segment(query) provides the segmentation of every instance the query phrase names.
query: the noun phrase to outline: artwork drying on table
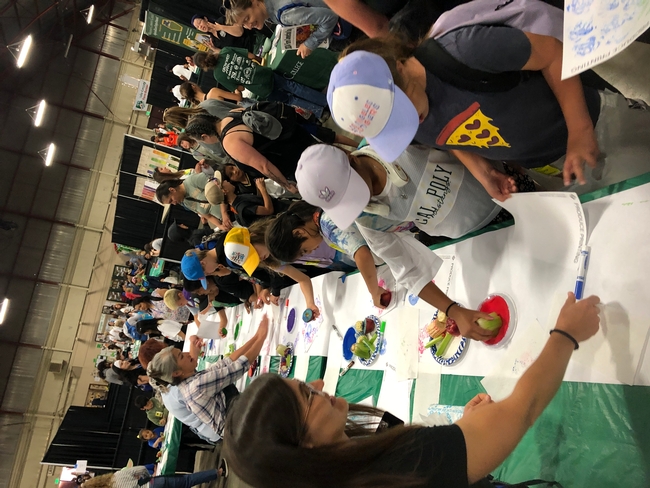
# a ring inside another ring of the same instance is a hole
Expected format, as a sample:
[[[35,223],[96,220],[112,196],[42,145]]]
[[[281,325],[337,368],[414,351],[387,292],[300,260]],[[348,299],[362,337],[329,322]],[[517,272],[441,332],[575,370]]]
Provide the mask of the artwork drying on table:
[[[109,390],[109,388],[107,385],[94,383],[89,385],[85,403],[85,407],[105,408]]]
[[[562,79],[577,75],[605,61],[620,52],[629,45],[650,26],[650,1],[646,0],[567,0],[565,4]]]

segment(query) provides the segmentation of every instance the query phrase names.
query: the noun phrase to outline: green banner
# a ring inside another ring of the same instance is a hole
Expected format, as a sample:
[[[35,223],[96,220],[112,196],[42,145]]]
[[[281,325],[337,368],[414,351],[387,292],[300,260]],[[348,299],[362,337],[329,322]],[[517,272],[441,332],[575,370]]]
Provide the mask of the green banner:
[[[202,51],[207,52],[208,48],[203,42],[210,38],[209,34],[203,33],[185,25],[169,19],[164,18],[147,10],[145,16],[145,23],[144,34],[148,36],[163,40],[179,46],[183,46],[194,51]]]

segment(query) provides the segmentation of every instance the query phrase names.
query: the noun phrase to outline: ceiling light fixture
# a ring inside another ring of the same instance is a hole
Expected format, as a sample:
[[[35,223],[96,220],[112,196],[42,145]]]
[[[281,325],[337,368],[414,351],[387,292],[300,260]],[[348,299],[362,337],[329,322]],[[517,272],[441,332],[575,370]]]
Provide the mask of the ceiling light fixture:
[[[28,35],[24,40],[7,46],[8,51],[9,50],[16,60],[16,64],[18,68],[21,68],[25,63],[32,45],[32,36]]]
[[[0,324],[2,324],[5,318],[6,313],[8,309],[9,302],[9,298],[5,298],[0,306]]]
[[[46,166],[50,166],[53,160],[56,149],[55,143],[51,143],[48,147],[40,151],[38,151],[38,153],[44,161]]]
[[[93,18],[94,10],[94,5],[92,5],[87,9],[85,9],[81,11],[86,19],[87,24],[91,24]]]
[[[33,120],[34,126],[39,127],[42,122],[47,104],[45,100],[42,100],[40,103],[34,106],[27,108],[26,111],[30,116]]]

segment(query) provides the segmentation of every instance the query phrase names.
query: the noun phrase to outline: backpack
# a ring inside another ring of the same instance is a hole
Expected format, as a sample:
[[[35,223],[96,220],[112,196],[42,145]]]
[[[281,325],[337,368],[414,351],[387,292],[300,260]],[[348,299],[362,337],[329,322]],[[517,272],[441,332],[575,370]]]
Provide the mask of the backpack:
[[[243,124],[256,133],[270,140],[261,146],[289,139],[293,134],[298,123],[297,118],[297,114],[294,108],[281,102],[269,101],[257,102],[257,103],[241,112],[231,112],[229,115],[234,119],[222,131],[220,137],[223,141],[224,136],[232,127]]]
[[[487,72],[469,67],[456,59],[448,52],[433,38],[429,38],[420,44],[414,51],[414,56],[426,69],[444,82],[461,89],[476,92],[505,92],[514,88],[522,82],[529,79],[533,76],[542,76],[540,72],[522,71],[517,71],[494,73]],[[620,93],[616,88],[607,82],[591,69],[579,75],[584,86],[600,90],[609,90],[615,93]]]
[[[427,70],[445,82],[464,90],[478,92],[505,92],[533,76],[541,76],[541,72],[518,71],[514,72],[490,73],[468,67],[450,54],[435,40],[458,29],[475,25],[498,26],[506,26],[537,34],[550,36],[562,41],[562,10],[538,0],[477,0],[461,5],[442,14],[431,28],[430,33],[431,37],[416,48],[414,55]],[[616,93],[621,93],[614,87],[608,83],[591,69],[580,74],[583,85],[598,90],[609,90]]]

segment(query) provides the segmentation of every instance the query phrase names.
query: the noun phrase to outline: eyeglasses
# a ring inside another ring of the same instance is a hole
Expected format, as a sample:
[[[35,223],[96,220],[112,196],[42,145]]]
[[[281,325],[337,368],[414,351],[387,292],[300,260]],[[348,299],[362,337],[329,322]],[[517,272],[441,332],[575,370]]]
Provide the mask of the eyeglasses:
[[[307,421],[310,410],[313,402],[314,396],[320,396],[326,398],[329,396],[324,392],[314,388],[310,385],[300,380],[294,379],[299,384],[301,389],[306,387],[308,390],[307,406],[301,427],[301,433],[299,438],[302,440],[307,430]]]

